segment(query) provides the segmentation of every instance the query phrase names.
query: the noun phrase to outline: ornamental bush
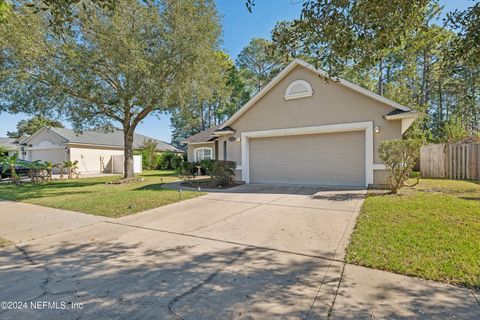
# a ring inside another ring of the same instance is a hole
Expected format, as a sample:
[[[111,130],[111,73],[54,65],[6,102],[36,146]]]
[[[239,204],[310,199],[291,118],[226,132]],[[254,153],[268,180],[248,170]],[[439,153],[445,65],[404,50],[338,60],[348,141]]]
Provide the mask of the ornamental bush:
[[[184,161],[183,157],[179,155],[174,154],[170,159],[170,164],[169,169],[172,169],[177,170],[181,165],[187,161]]]
[[[234,170],[237,164],[233,161],[225,161],[219,160],[214,162],[211,175],[212,179],[220,186],[226,186],[232,183],[235,179],[235,175]]]
[[[196,168],[194,163],[188,162],[181,162],[176,169],[177,173],[182,176],[193,176],[197,169]]]
[[[391,192],[396,195],[399,189],[404,186],[412,171],[420,154],[421,140],[400,140],[396,140],[382,141],[379,148],[379,156],[386,166],[390,173],[389,183]]]
[[[210,159],[203,159],[205,160],[201,160],[199,165],[202,167],[202,173],[206,174],[211,176],[215,162],[216,162],[216,160]]]
[[[150,139],[146,140],[145,140],[139,151],[139,152],[142,156],[142,165],[143,169],[149,170],[156,169],[158,165],[159,157],[156,150],[157,148],[157,144],[154,140]]]

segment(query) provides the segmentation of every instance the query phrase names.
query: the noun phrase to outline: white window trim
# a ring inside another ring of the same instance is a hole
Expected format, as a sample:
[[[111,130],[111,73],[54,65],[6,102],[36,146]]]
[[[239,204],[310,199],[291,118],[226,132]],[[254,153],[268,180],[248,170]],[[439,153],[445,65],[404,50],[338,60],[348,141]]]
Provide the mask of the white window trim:
[[[308,82],[304,80],[295,80],[288,86],[285,92],[284,96],[285,100],[289,100],[301,98],[309,97],[313,95],[313,90],[309,82]],[[307,91],[306,92],[294,93],[290,93],[291,89],[297,85],[302,85],[306,87]]]
[[[365,131],[365,174],[366,188],[369,184],[373,184],[373,172],[374,168],[373,159],[373,122],[371,121],[365,122],[349,123],[308,127],[280,129],[261,131],[243,132],[241,135],[242,172],[242,180],[246,183],[250,183],[249,156],[249,140],[253,138],[269,137],[288,136],[325,133],[345,132],[354,131]]]
[[[195,148],[193,152],[194,152],[193,157],[194,155],[194,162],[200,161],[201,160],[197,160],[197,151],[202,150],[210,150],[211,154],[211,158],[209,159],[215,159],[213,151],[213,148],[209,147],[198,147],[200,148]]]

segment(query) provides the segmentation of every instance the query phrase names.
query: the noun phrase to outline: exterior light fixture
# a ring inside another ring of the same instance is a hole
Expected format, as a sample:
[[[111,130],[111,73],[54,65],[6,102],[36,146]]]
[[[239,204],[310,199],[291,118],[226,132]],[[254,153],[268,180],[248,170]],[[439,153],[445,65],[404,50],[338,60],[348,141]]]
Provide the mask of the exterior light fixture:
[[[374,132],[377,133],[381,132],[380,131],[380,127],[379,126],[375,126],[374,128]]]

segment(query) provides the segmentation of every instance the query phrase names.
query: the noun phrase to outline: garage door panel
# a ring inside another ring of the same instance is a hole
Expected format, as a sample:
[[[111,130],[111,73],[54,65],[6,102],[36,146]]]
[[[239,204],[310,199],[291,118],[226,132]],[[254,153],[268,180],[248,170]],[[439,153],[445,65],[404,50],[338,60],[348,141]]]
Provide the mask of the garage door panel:
[[[255,138],[251,139],[249,144],[250,164],[250,182],[255,183],[274,183],[316,185],[357,185],[361,186],[365,185],[365,137],[363,131],[332,133],[278,137]]]
[[[50,149],[34,150],[30,150],[29,153],[29,160],[32,161],[38,161],[36,160],[43,162],[48,161],[53,163],[54,164],[61,164],[64,162],[66,157],[64,148],[60,148],[58,149]],[[55,173],[59,172],[59,168],[55,168],[51,171]]]

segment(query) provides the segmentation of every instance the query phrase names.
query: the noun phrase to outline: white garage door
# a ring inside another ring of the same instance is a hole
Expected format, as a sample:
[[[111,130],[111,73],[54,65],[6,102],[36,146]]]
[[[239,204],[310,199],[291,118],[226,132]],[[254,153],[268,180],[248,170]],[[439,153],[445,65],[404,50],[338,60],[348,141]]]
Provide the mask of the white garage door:
[[[257,138],[252,138],[249,143],[250,171],[250,183],[256,183],[341,186],[365,186],[365,131],[350,131],[352,132],[328,133],[277,137]]]
[[[52,162],[54,164],[61,164],[66,160],[65,157],[65,151],[64,147],[59,149],[52,149],[34,150],[27,151],[29,152],[28,159],[29,161],[33,161],[40,160],[41,162],[48,161]],[[57,173],[60,169],[56,168],[52,170],[54,171],[52,172]]]

